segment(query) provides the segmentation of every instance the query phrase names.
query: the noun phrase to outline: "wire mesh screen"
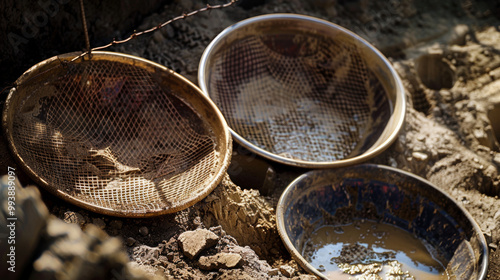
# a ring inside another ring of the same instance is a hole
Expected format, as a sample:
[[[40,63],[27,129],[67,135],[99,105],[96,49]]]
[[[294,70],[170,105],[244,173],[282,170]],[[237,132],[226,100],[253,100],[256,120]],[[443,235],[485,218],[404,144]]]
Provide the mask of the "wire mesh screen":
[[[371,148],[383,132],[392,113],[391,104],[385,88],[367,64],[366,53],[359,50],[359,46],[343,34],[327,35],[314,29],[301,26],[294,22],[279,21],[259,22],[256,18],[254,31],[251,27],[236,27],[234,31],[224,33],[224,37],[213,41],[209,54],[205,56],[206,67],[199,71],[204,71],[202,83],[206,83],[206,91],[222,112],[232,130],[246,141],[259,148],[271,153],[285,158],[310,162],[331,162],[359,155]]]
[[[162,83],[157,73],[130,63],[102,59],[66,64],[44,78],[34,78],[27,87],[19,86],[16,93],[23,96],[12,117],[12,139],[20,159],[50,187],[94,208],[107,209],[124,214],[140,214],[164,211],[168,212],[189,206],[202,195],[206,195],[221,167],[220,140],[209,122],[201,117],[193,106],[177,97],[180,93]]]

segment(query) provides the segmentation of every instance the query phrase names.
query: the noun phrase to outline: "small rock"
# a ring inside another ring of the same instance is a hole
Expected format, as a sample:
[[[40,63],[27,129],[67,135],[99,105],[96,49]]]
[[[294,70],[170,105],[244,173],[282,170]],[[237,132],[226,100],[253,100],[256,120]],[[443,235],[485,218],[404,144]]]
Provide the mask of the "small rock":
[[[427,160],[428,156],[427,154],[420,152],[413,152],[412,155],[413,158],[420,161],[423,161]]]
[[[290,266],[286,265],[284,265],[280,267],[280,271],[285,277],[292,278],[295,273],[295,269]]]
[[[198,229],[194,231],[187,231],[179,235],[178,241],[181,249],[184,255],[190,259],[194,259],[200,252],[208,248],[215,246],[220,238],[216,234],[208,230],[204,229]]]
[[[144,226],[139,229],[139,233],[144,236],[147,236],[149,233],[149,231],[147,227]]]
[[[86,223],[85,218],[80,214],[72,211],[68,211],[64,213],[64,219],[63,217],[64,222],[69,223],[71,223],[79,225],[81,227]]]
[[[219,253],[213,256],[204,256],[200,257],[198,264],[201,269],[206,270],[213,270],[233,268],[237,267],[241,265],[242,258],[239,254],[231,253]]]
[[[279,275],[280,272],[278,268],[272,268],[274,269],[270,269],[268,272],[268,275],[271,276],[275,276]]]
[[[211,227],[210,230],[211,231],[216,234],[220,237],[222,237],[226,235],[226,232],[224,231],[220,225],[219,226]]]
[[[96,218],[92,219],[92,224],[93,224],[97,227],[101,229],[104,229],[106,226],[105,222],[100,218]]]
[[[160,254],[160,250],[158,248],[145,245],[142,245],[138,247],[133,248],[135,257],[136,256],[140,259],[141,263],[143,263],[147,262],[152,263],[159,258]]]
[[[136,244],[136,240],[134,238],[130,237],[128,237],[125,242],[127,246],[131,247],[132,246]]]

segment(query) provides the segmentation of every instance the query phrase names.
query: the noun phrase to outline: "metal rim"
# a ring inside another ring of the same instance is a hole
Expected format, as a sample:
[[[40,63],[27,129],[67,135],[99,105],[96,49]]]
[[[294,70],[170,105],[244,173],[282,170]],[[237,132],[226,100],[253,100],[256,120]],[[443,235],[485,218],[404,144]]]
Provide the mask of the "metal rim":
[[[197,96],[189,96],[198,103],[197,107],[203,107],[204,113],[210,116],[212,121],[216,123],[222,135],[216,143],[220,148],[218,167],[209,184],[202,189],[198,195],[184,201],[182,205],[165,209],[158,211],[146,211],[142,212],[128,211],[119,211],[114,209],[93,205],[72,196],[56,188],[52,187],[38,174],[32,169],[18,153],[18,149],[13,139],[12,129],[9,124],[10,114],[16,110],[13,100],[16,92],[15,88],[12,88],[6,100],[2,116],[2,124],[9,147],[15,159],[23,170],[37,183],[41,185],[46,190],[58,197],[66,201],[91,211],[112,216],[134,218],[150,217],[179,211],[188,208],[204,198],[221,182],[226,171],[229,165],[232,152],[232,141],[227,124],[222,114],[214,103],[202,93],[200,89],[194,84],[182,76],[160,64],[138,57],[126,54],[111,52],[97,51],[92,53],[94,59],[111,59],[117,61],[127,61],[135,65],[140,65],[144,67],[164,72],[195,92]],[[64,61],[69,62],[81,54],[76,52],[56,56],[40,62],[29,69],[16,81],[16,84],[21,84],[29,81],[32,75],[36,74],[45,75],[48,67],[53,63]],[[189,103],[195,108],[193,103]]]
[[[322,162],[317,162],[287,158],[270,152],[251,143],[236,132],[231,128],[229,128],[232,135],[237,142],[243,146],[259,155],[276,162],[299,167],[312,168],[319,168],[338,167],[356,164],[365,161],[378,155],[388,148],[396,139],[403,126],[406,112],[406,98],[403,85],[397,73],[390,63],[381,52],[365,40],[354,33],[342,27],[327,21],[313,17],[295,14],[273,14],[258,16],[241,21],[225,29],[213,39],[204,52],[199,63],[198,78],[199,84],[202,91],[206,96],[211,97],[206,83],[208,67],[208,61],[214,54],[218,45],[224,43],[226,36],[243,28],[261,21],[285,19],[310,22],[330,28],[347,35],[353,38],[362,45],[365,51],[373,53],[380,62],[380,66],[390,73],[394,87],[395,95],[395,101],[393,105],[393,111],[389,121],[378,141],[369,149],[362,154],[354,157],[334,161]]]
[[[479,271],[477,280],[482,280],[486,278],[488,266],[488,260],[489,256],[487,243],[481,229],[470,213],[461,205],[454,200],[451,196],[438,188],[433,184],[425,179],[414,174],[395,168],[387,166],[374,164],[361,164],[350,168],[379,169],[408,177],[414,180],[419,181],[425,184],[442,195],[453,203],[458,208],[461,213],[469,222],[472,225],[473,231],[478,237],[483,257]],[[305,269],[309,272],[322,279],[328,279],[308,262],[305,260],[292,243],[286,232],[284,216],[285,210],[285,201],[294,189],[297,184],[319,170],[314,171],[314,170],[303,174],[290,183],[280,197],[277,205],[276,216],[278,232],[287,249],[297,262]]]

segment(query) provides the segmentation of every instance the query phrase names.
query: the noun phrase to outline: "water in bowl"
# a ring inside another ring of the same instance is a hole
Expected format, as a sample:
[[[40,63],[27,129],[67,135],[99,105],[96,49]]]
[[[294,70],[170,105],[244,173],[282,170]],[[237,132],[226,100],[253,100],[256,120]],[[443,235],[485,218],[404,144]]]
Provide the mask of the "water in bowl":
[[[305,243],[303,255],[310,263],[314,267],[330,279],[342,280],[346,279],[386,279],[417,280],[445,280],[449,279],[442,262],[437,259],[433,248],[425,241],[417,238],[413,234],[393,225],[367,220],[358,220],[350,224],[339,226],[323,226],[317,229]]]

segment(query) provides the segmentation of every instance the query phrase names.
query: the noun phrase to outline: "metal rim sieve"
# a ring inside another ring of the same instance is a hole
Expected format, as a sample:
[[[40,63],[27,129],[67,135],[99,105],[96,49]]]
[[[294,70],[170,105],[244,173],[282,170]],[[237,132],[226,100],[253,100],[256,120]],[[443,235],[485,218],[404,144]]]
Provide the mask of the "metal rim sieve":
[[[276,210],[276,217],[278,232],[285,246],[292,256],[303,268],[321,279],[329,279],[309,262],[302,254],[307,234],[324,225],[338,226],[354,219],[368,219],[395,225],[424,239],[439,251],[439,255],[448,262],[446,270],[459,279],[482,280],[486,278],[488,266],[488,246],[481,229],[468,211],[450,196],[425,179],[408,172],[387,166],[371,164],[363,164],[336,169],[313,170],[303,174],[290,183],[279,199]]]
[[[403,125],[406,107],[404,90],[399,77],[388,61],[377,49],[355,34],[330,22],[307,16],[291,14],[273,14],[254,17],[235,24],[222,31],[208,46],[202,56],[199,67],[198,78],[201,90],[214,101],[225,117],[233,136],[241,145],[266,158],[289,165],[312,168],[338,167],[358,163],[378,155],[392,144]]]
[[[212,101],[203,95],[199,88],[183,77],[161,65],[138,57],[113,52],[93,52],[91,59],[71,61],[80,53],[72,53],[50,58],[32,67],[17,80],[5,103],[2,122],[11,151],[22,167],[34,180],[50,192],[69,202],[98,213],[126,217],[145,217],[175,212],[186,208],[201,200],[213,190],[221,180],[228,166],[232,149],[231,137],[224,118]]]

